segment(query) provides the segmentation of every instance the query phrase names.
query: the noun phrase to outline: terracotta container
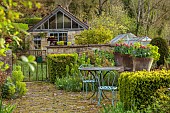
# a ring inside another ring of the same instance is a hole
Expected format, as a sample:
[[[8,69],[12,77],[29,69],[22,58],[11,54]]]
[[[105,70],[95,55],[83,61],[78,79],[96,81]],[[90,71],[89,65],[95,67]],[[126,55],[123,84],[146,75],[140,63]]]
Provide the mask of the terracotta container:
[[[121,53],[115,52],[114,51],[114,56],[115,66],[123,66],[123,58]]]
[[[153,61],[153,58],[133,58],[133,71],[140,71],[145,70],[150,71]]]
[[[123,54],[122,56],[123,58],[123,62],[124,70],[127,71],[132,71],[133,69],[133,60],[131,55],[127,54]]]

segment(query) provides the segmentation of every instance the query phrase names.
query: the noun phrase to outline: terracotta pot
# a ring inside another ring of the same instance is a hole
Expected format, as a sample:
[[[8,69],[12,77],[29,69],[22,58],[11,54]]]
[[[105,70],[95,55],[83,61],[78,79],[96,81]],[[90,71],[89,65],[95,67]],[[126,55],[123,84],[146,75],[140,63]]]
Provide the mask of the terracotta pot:
[[[126,54],[121,55],[123,56],[123,62],[124,70],[127,71],[132,71],[133,69],[133,60],[131,56],[132,55]]]
[[[150,71],[153,61],[153,58],[133,58],[133,71],[140,71],[145,70]]]
[[[123,66],[123,58],[121,53],[115,52],[114,53],[114,57],[115,65],[118,66]]]

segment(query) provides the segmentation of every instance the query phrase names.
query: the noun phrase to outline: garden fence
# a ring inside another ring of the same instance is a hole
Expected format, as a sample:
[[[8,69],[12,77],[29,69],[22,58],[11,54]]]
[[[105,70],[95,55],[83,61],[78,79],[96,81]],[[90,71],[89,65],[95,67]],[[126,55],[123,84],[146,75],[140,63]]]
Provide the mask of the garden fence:
[[[13,69],[14,69],[16,65],[20,65],[23,73],[25,77],[24,80],[25,81],[47,81],[48,79],[48,71],[46,59],[46,50],[30,50],[26,52],[17,52],[16,54],[16,58],[17,59],[13,58]],[[25,64],[21,62],[19,62],[20,56],[22,56],[23,55],[27,56],[32,55],[36,57],[37,66],[36,64],[35,69],[35,70],[36,71],[32,72],[28,65]]]

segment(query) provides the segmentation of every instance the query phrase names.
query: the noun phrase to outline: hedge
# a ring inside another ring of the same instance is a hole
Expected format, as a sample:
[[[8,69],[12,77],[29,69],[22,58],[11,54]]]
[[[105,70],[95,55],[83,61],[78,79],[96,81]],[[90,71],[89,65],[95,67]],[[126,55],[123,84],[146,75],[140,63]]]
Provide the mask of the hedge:
[[[28,24],[22,23],[14,23],[15,26],[19,28],[24,30],[28,30],[29,26],[28,28]]]
[[[33,25],[39,22],[42,18],[35,17],[33,18],[22,18],[16,21],[18,23],[25,23],[31,25]]]
[[[76,54],[51,54],[47,55],[48,71],[49,76],[50,78],[50,82],[54,83],[56,78],[57,77],[61,78],[66,76],[66,65],[69,65],[70,67],[70,64],[76,62],[77,56]]]
[[[120,101],[124,103],[125,109],[126,109],[130,110],[134,105],[138,108],[136,109],[142,109],[148,107],[148,105],[151,105],[153,101],[153,98],[151,98],[156,96],[156,91],[161,88],[164,87],[170,87],[170,70],[166,71],[167,70],[162,70],[158,71],[153,71],[149,72],[147,71],[129,72],[125,72],[121,73],[118,82],[119,85]]]

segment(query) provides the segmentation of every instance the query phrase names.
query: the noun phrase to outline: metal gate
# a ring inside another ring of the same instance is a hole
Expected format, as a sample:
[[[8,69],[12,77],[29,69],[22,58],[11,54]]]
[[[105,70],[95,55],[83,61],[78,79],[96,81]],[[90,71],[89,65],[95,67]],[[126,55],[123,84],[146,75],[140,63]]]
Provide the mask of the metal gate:
[[[14,69],[16,65],[20,65],[23,73],[24,75],[24,81],[47,81],[48,79],[48,71],[46,59],[46,50],[29,50],[28,52],[24,53],[18,52],[20,53],[16,53],[17,58],[19,59],[21,55],[26,55],[24,56],[32,55],[36,57],[37,66],[36,64],[35,69],[35,70],[36,71],[32,72],[28,65],[25,64],[21,62],[15,61],[13,59],[13,69]]]

